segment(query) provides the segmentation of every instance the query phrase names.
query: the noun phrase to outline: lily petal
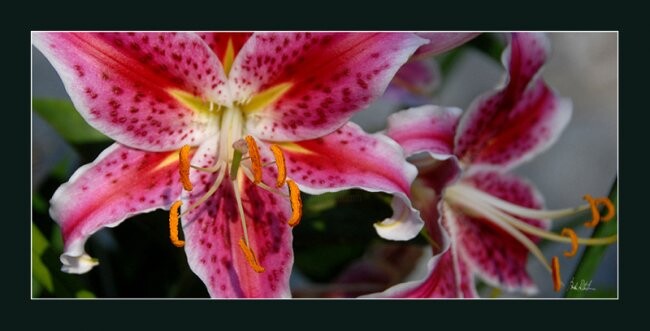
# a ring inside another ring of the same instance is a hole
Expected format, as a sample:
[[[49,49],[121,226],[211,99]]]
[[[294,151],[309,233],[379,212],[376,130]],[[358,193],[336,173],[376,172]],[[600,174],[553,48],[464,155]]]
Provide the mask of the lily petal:
[[[401,90],[401,94],[408,94],[401,98],[409,102],[409,99],[414,97],[429,98],[441,82],[441,73],[437,62],[429,58],[423,58],[425,59],[410,61],[406,63],[398,70],[388,89],[394,89]],[[398,97],[398,93],[393,91],[390,97]]]
[[[255,297],[259,298],[290,297],[289,276],[293,262],[292,241],[292,234],[287,222],[291,214],[290,204],[283,196],[265,191],[254,185],[247,178],[239,183],[251,248],[260,265],[266,269],[263,273],[257,273],[252,269],[238,245],[239,240],[243,238],[242,227],[232,182],[227,173],[215,194],[196,209],[188,213],[182,220],[183,224],[186,244],[185,248],[190,267],[205,284],[211,296],[228,298],[239,297]],[[191,181],[201,184],[190,193],[185,192],[183,198],[184,204],[182,208],[187,208],[194,203],[209,190],[218,175],[198,172],[191,173]],[[215,165],[217,139],[210,139],[199,148],[192,163],[200,166],[209,167]],[[271,173],[265,173],[264,182],[272,183],[275,179]]]
[[[235,100],[242,102],[250,117],[247,128],[252,134],[263,139],[276,141],[313,139],[329,133],[342,125],[356,112],[364,108],[383,92],[398,69],[416,49],[427,42],[411,33],[259,33],[252,36],[242,49],[233,66],[230,76]],[[257,95],[264,95],[263,102],[259,100],[248,102]],[[265,93],[273,92],[272,97]]]
[[[251,32],[201,32],[197,33],[208,45],[219,58],[222,64],[227,56],[228,43],[232,42],[233,52],[232,56],[235,57],[252,34]]]
[[[536,287],[526,270],[526,264],[529,252],[525,246],[486,220],[457,213],[453,213],[453,218],[458,230],[456,241],[460,251],[466,258],[468,263],[478,274],[481,278],[493,285],[512,291],[519,290],[532,295],[536,292]],[[532,184],[514,175],[494,172],[481,172],[463,180],[464,181],[487,193],[504,200],[529,208],[542,208],[544,203],[541,195]],[[548,229],[550,223],[545,220],[521,219],[527,223],[543,229]],[[538,242],[539,238],[528,236],[534,242]]]
[[[423,106],[412,108],[393,114],[388,118],[388,126],[386,134],[400,144],[408,156],[421,152],[428,152],[434,158],[440,160],[444,160],[453,156],[453,142],[458,122],[462,112],[459,108],[444,107],[440,107],[432,105]]]
[[[511,46],[504,56],[510,72],[510,79],[503,89],[480,96],[471,105],[461,119],[455,139],[456,143],[455,153],[464,163],[471,164],[473,169],[499,169],[506,171],[532,158],[546,149],[555,142],[568,123],[572,112],[571,100],[560,97],[554,92],[540,79],[530,82],[538,72],[544,62],[548,48],[547,41],[543,35],[535,34],[514,34]]]
[[[429,43],[420,47],[414,54],[412,59],[420,59],[424,57],[436,55],[448,51],[465,43],[479,35],[481,33],[473,32],[459,32],[455,33],[435,32],[430,32],[428,33],[417,33],[417,35],[430,41]]]
[[[417,235],[423,225],[419,212],[412,207],[410,200],[410,185],[417,174],[416,168],[404,160],[404,156],[398,144],[382,134],[367,134],[356,124],[348,123],[334,132],[321,138],[291,143],[280,143],[286,155],[288,174],[306,193],[317,194],[355,188],[359,188],[372,192],[384,192],[395,195],[392,202],[394,216],[374,225],[382,238],[394,240],[408,240]]]
[[[197,35],[182,33],[174,34],[168,33],[33,33],[34,45],[48,58],[59,74],[76,108],[88,123],[118,142],[131,147],[154,151],[161,151],[179,148],[184,144],[197,145],[215,132],[214,118],[208,110],[210,100],[219,104],[230,105],[230,93],[225,83],[226,78],[218,58]],[[204,105],[205,111],[195,108],[204,101]]]
[[[61,226],[64,243],[64,252],[61,258],[63,265],[62,270],[71,273],[85,273],[95,264],[84,251],[84,245],[88,237],[105,227],[115,227],[128,217],[160,208],[166,209],[182,194],[178,170],[178,158],[175,152],[161,153],[145,152],[114,144],[101,153],[95,161],[80,168],[75,172],[68,182],[59,187],[51,199],[50,215]]]
[[[470,298],[478,297],[473,289],[473,280],[468,268],[460,261],[460,265],[454,264],[454,257],[451,249],[432,258],[428,263],[427,267],[429,271],[427,276],[424,280],[407,282],[396,285],[380,293],[365,296],[365,297],[384,298],[457,298],[461,297]]]

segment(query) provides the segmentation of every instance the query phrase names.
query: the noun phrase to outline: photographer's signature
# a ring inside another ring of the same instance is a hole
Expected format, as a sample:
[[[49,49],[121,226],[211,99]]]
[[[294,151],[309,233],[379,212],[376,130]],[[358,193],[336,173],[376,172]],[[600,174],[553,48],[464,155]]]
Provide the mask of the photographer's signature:
[[[587,281],[588,280],[581,279],[578,281],[576,281],[572,278],[569,284],[569,288],[570,290],[581,291],[595,291],[596,289],[591,287],[592,280],[591,282],[591,280]]]

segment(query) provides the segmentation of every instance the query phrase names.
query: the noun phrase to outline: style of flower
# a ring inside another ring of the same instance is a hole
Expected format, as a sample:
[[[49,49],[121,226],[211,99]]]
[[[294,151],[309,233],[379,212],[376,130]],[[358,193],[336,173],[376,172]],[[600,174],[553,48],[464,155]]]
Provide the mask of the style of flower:
[[[409,33],[306,33],[34,33],[33,42],[56,68],[77,110],[91,125],[116,141],[93,162],[78,169],[52,196],[50,214],[62,228],[65,250],[61,257],[64,272],[85,273],[98,263],[83,250],[87,238],[104,227],[114,227],[133,215],[159,209],[170,209],[170,239],[175,246],[184,246],[191,269],[202,279],[212,297],[290,297],[289,276],[293,261],[291,226],[298,224],[301,216],[300,190],[312,194],[356,188],[393,194],[394,217],[377,224],[379,234],[390,239],[409,239],[418,234],[423,224],[418,212],[411,206],[409,188],[417,169],[405,161],[400,147],[386,136],[367,134],[347,119],[382,93],[398,69],[426,40]],[[179,221],[185,238],[179,239]]]
[[[525,269],[529,251],[552,273],[555,289],[559,290],[561,283],[558,258],[554,256],[552,266],[536,245],[540,239],[571,243],[571,250],[564,253],[568,257],[573,256],[580,245],[601,245],[616,242],[616,236],[586,239],[577,237],[572,229],[565,228],[560,235],[549,231],[550,220],[569,216],[591,209],[594,219],[585,225],[593,226],[601,220],[606,221],[613,217],[614,208],[606,198],[594,199],[587,195],[588,205],[562,210],[543,210],[543,197],[532,184],[508,171],[545,150],[552,145],[569,122],[572,111],[571,103],[549,88],[540,76],[540,71],[548,56],[549,43],[545,35],[536,33],[513,33],[503,57],[503,62],[508,71],[508,80],[501,88],[484,94],[476,98],[461,117],[461,109],[439,107],[430,105],[413,108],[397,113],[389,118],[387,134],[402,146],[418,167],[419,175],[412,188],[414,206],[421,211],[432,246],[434,256],[429,262],[429,274],[425,279],[396,285],[383,292],[370,296],[407,297],[476,297],[475,275],[495,287],[532,294],[537,288]],[[601,204],[608,206],[608,214],[601,216],[597,208]]]

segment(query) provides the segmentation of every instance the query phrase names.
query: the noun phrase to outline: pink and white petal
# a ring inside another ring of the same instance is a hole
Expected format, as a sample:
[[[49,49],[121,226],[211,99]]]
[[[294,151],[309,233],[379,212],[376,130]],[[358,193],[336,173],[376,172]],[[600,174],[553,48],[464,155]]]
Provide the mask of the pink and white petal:
[[[529,253],[528,249],[514,238],[486,219],[468,216],[455,211],[450,218],[457,228],[456,242],[459,246],[459,250],[473,270],[483,279],[492,285],[500,287],[510,291],[522,291],[531,295],[536,292],[536,287],[526,270],[526,264]],[[543,198],[531,183],[513,175],[507,175],[494,172],[479,172],[464,180],[464,184],[469,184],[483,191],[501,199],[529,208],[543,208]],[[548,220],[521,219],[527,223],[546,230],[549,226]],[[538,238],[528,236],[534,242],[539,242]]]
[[[318,194],[356,188],[372,192],[383,192],[395,195],[392,203],[394,216],[375,225],[381,237],[393,240],[407,240],[417,235],[423,224],[418,211],[413,208],[410,201],[410,186],[417,174],[417,169],[406,161],[399,145],[383,134],[366,134],[357,124],[349,123],[322,138],[291,143],[280,143],[285,155],[288,176],[297,183],[302,191],[311,194]]]
[[[178,97],[178,93],[184,92],[200,100],[210,100],[219,104],[230,105],[231,101],[224,72],[218,59],[198,35],[182,33],[33,33],[33,44],[47,57],[59,74],[76,108],[88,123],[118,142],[131,147],[154,151],[164,151],[178,148],[184,144],[197,145],[215,132],[214,117],[209,112],[194,110]]]
[[[538,75],[546,61],[550,52],[550,42],[544,33],[512,33],[510,36],[510,43],[502,55],[502,62],[508,73],[508,80],[506,84],[506,89],[510,95],[510,99],[517,99],[517,96],[522,94],[529,84]]]
[[[548,87],[542,80],[538,80],[534,85],[512,104],[506,106],[502,103],[494,102],[495,98],[480,98],[470,106],[469,111],[470,120],[461,119],[461,123],[456,138],[457,143],[455,152],[464,163],[471,165],[470,170],[483,169],[498,169],[503,172],[511,169],[522,163],[527,161],[549,148],[558,138],[569,122],[572,112],[572,102],[566,98],[562,98]]]
[[[512,168],[533,157],[547,148],[556,140],[570,119],[572,107],[568,99],[561,98],[546,85],[543,80],[537,77],[548,55],[549,43],[545,35],[537,33],[514,33],[511,38],[511,42],[503,56],[504,65],[508,68],[509,78],[504,87],[497,91],[487,93],[474,100],[460,121],[455,139],[455,153],[465,164],[471,164],[477,168],[499,168],[504,171]]]
[[[425,97],[430,97],[433,92],[437,89],[441,82],[441,73],[437,62],[432,59],[426,58],[425,59],[410,61],[404,64],[397,72],[389,86],[413,95]]]
[[[398,112],[389,116],[386,134],[401,145],[407,156],[422,152],[427,152],[434,158],[440,160],[444,160],[453,156],[453,141],[459,119],[462,112],[459,108],[446,107],[442,107],[431,105],[425,105]]]
[[[79,168],[72,176],[69,181],[58,188],[50,201],[50,216],[61,226],[64,243],[64,252],[61,257],[63,264],[62,270],[71,273],[85,273],[92,267],[90,257],[84,252],[84,245],[88,237],[105,227],[114,227],[131,216],[161,208],[166,209],[181,196],[181,188],[178,169],[178,157],[176,152],[157,153],[140,151],[117,144],[113,144],[99,155],[95,161]]]
[[[419,59],[424,57],[436,55],[448,51],[465,43],[479,35],[481,33],[475,32],[456,32],[452,33],[446,32],[430,32],[426,33],[417,33],[417,35],[430,41],[429,43],[422,46],[417,50],[413,56],[412,60]]]
[[[230,76],[234,99],[243,102],[256,95],[276,87],[286,90],[276,99],[250,114],[247,129],[254,135],[262,139],[274,141],[291,141],[317,138],[331,132],[342,125],[356,112],[361,110],[382,94],[399,68],[425,40],[409,33],[260,33],[254,34],[244,46],[235,61]]]
[[[263,190],[252,184],[247,178],[239,182],[251,248],[261,266],[265,268],[264,273],[256,273],[248,263],[238,244],[239,240],[243,238],[242,225],[233,188],[233,183],[226,174],[216,193],[196,209],[188,213],[182,220],[185,238],[185,248],[190,267],[205,284],[211,297],[252,297],[261,298],[290,297],[289,277],[293,261],[292,234],[287,222],[291,214],[290,204],[283,196]],[[208,191],[215,181],[217,174],[193,172],[191,178],[196,187],[191,193],[184,192],[182,210],[194,203]],[[214,165],[215,161],[217,141],[211,138],[199,148],[192,163],[206,167]],[[265,173],[264,182],[271,182],[276,179],[269,173]]]
[[[234,54],[235,57],[252,34],[251,32],[199,32],[198,34],[208,45],[218,57],[223,64],[229,41],[232,42]]]
[[[378,298],[474,298],[478,297],[475,288],[473,277],[469,269],[462,260],[457,259],[451,247],[444,252],[430,259],[428,263],[428,276],[422,280],[407,282],[396,285],[380,293],[371,294],[363,297]]]

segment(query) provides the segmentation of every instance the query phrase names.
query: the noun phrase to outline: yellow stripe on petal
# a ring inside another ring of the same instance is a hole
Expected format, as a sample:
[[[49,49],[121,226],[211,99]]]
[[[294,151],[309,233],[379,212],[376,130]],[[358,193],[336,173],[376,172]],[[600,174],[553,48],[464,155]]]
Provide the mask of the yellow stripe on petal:
[[[214,105],[211,106],[211,103],[184,91],[176,89],[171,89],[167,92],[183,105],[188,108],[194,111],[201,112],[208,112],[214,109]]]
[[[223,59],[223,67],[226,75],[227,77],[232,67],[232,65],[234,61],[234,52],[235,54],[232,38],[229,38]]]
[[[299,145],[295,143],[287,142],[281,142],[275,144],[279,146],[283,149],[283,150],[295,153],[306,154],[316,154],[316,153]]]
[[[243,104],[240,108],[244,113],[250,113],[258,111],[275,102],[279,99],[291,88],[293,84],[288,82],[276,85],[252,97],[247,103]]]

